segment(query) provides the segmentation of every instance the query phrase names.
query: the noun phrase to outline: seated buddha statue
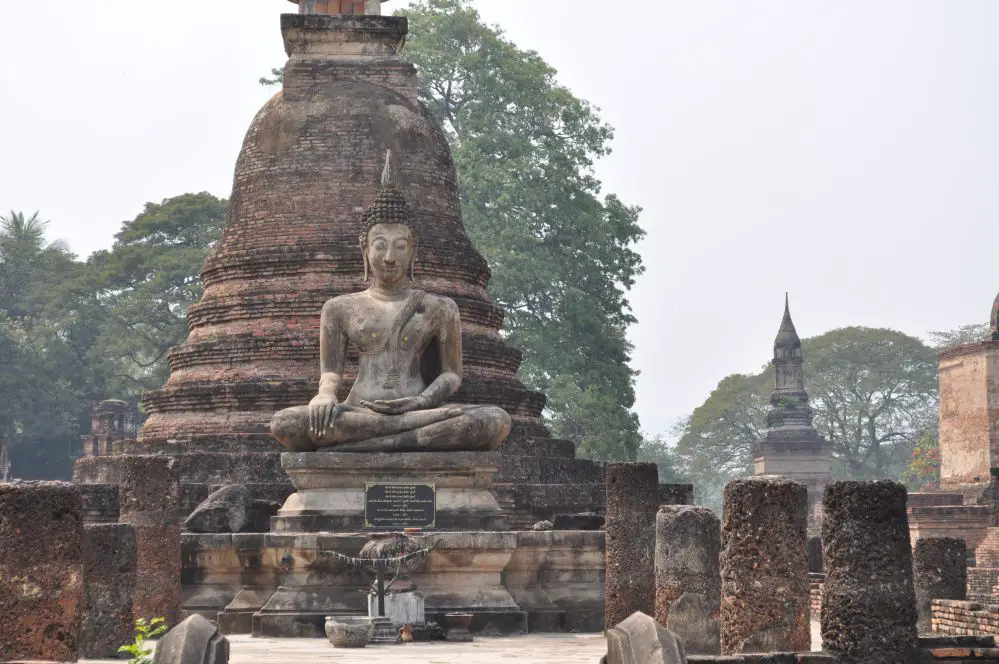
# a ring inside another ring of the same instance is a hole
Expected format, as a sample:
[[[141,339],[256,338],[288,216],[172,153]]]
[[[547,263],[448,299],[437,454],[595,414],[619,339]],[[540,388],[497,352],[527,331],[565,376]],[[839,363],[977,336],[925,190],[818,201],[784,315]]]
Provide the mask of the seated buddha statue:
[[[447,403],[462,384],[462,339],[459,312],[454,300],[413,289],[412,282],[417,245],[411,226],[411,214],[407,202],[392,182],[391,153],[387,154],[382,186],[373,204],[365,211],[359,241],[364,258],[366,282],[370,269],[371,285],[366,291],[330,298],[322,308],[320,330],[320,380],[318,393],[307,406],[292,407],[275,413],[270,424],[274,437],[291,452],[326,450],[343,452],[483,451],[494,449],[510,434],[511,417],[499,407]],[[342,380],[348,344],[353,344],[359,352],[358,374],[345,401],[338,401],[337,392]]]

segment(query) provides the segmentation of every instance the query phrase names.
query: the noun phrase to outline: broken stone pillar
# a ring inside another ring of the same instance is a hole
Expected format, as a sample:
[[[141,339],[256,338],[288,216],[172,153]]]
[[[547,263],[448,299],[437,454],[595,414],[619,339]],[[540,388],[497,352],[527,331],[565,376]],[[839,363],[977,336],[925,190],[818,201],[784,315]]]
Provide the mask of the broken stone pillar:
[[[966,595],[967,573],[967,561],[966,546],[963,538],[931,537],[917,540],[913,554],[913,566],[914,588],[917,606],[917,627],[919,632],[931,632],[931,608],[933,599],[964,600]]]
[[[83,586],[82,559],[83,516],[80,494],[72,484],[60,482],[19,482],[0,484],[0,661],[37,660],[74,663],[78,658],[78,636],[81,619]]]
[[[79,649],[81,657],[97,659],[118,657],[117,647],[133,642],[134,628],[132,597],[135,590],[137,554],[134,528],[126,523],[85,525],[84,529],[83,550],[83,616],[79,639]]]
[[[163,617],[169,626],[179,623],[181,606],[181,528],[178,517],[181,498],[181,489],[176,460],[170,457],[157,455],[125,455],[118,457],[121,521],[134,527],[137,550],[137,574],[133,604],[134,618],[148,618]]]
[[[608,650],[605,660],[606,664],[685,664],[687,660],[684,644],[670,631],[661,626],[650,616],[640,612],[636,612],[616,626],[608,628],[605,632]]]
[[[228,664],[230,649],[228,640],[219,633],[215,625],[200,615],[194,614],[172,629],[160,639],[153,660],[153,664]]]
[[[778,651],[797,652],[810,650],[810,597],[806,555],[808,498],[806,485],[778,476],[760,475],[731,482],[725,487],[722,535],[720,637],[722,654],[757,653]]]
[[[659,503],[658,471],[655,463],[630,463],[608,463],[606,470],[605,537],[605,626],[615,626],[637,611],[652,615],[654,611],[654,560],[656,511]]]
[[[834,482],[826,486],[823,502],[824,516],[823,531],[825,578],[821,617],[822,646],[845,663],[917,662],[917,618],[912,577],[912,555],[906,511],[906,489],[900,484],[887,480],[874,482],[848,481]]]
[[[658,510],[656,522],[655,577],[655,620],[677,635],[683,642],[689,654],[719,654],[719,630],[718,615],[720,603],[721,581],[719,567],[721,536],[719,519],[707,508],[684,505],[664,505]]]

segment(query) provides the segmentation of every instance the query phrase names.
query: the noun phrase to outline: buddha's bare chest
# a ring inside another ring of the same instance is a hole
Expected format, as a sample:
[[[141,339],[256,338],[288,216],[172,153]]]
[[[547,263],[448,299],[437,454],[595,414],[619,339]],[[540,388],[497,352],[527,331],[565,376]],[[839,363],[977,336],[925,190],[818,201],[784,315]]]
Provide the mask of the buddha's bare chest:
[[[362,354],[375,353],[385,350],[408,351],[420,351],[424,349],[435,334],[431,318],[423,304],[404,321],[399,318],[404,315],[405,302],[379,302],[361,311],[353,312],[347,321],[346,330],[348,339]]]

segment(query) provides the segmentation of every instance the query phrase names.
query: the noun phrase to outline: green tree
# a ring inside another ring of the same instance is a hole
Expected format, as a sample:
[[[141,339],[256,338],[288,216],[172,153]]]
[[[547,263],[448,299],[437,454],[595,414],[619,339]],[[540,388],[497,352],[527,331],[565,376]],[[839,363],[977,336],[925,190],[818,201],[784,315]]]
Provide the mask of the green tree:
[[[658,468],[659,483],[684,483],[686,480],[674,447],[670,445],[666,437],[661,434],[653,437],[644,439],[640,445],[637,457],[637,461],[656,463]]]
[[[495,26],[486,25],[466,0],[421,0],[399,13],[408,16],[410,27],[406,55],[420,69],[420,98],[443,128],[450,142],[458,175],[464,222],[469,234],[492,268],[491,295],[506,312],[505,332],[510,343],[525,353],[520,376],[527,385],[548,395],[546,421],[556,436],[576,440],[581,455],[609,459],[635,459],[641,440],[637,415],[633,412],[635,372],[629,366],[631,349],[625,330],[635,322],[626,294],[643,268],[633,245],[645,235],[638,223],[639,208],[626,205],[614,194],[604,195],[592,169],[595,160],[609,154],[613,132],[593,107],[557,82],[556,73],[536,52],[520,50]],[[282,70],[273,70],[273,78],[260,79],[265,86],[281,83]]]
[[[3,361],[0,380],[0,398],[4,403],[4,415],[0,416],[0,435],[8,442],[14,475],[22,477],[67,477],[75,451],[80,425],[87,409],[89,380],[84,359],[87,322],[75,318],[71,290],[66,286],[79,277],[82,267],[61,243],[47,243],[45,237],[46,222],[36,213],[30,216],[14,211],[0,219],[0,355]]]
[[[423,0],[405,11],[412,27],[406,54],[420,69],[420,97],[449,137],[459,178],[464,221],[472,239],[494,270],[489,293],[505,311],[508,341],[525,353],[521,376],[527,385],[548,394],[547,422],[556,436],[577,440],[581,454],[597,458],[635,459],[641,439],[637,416],[633,413],[635,372],[629,367],[631,348],[625,333],[634,321],[626,295],[643,268],[633,245],[645,235],[638,223],[639,209],[627,206],[614,195],[603,195],[592,168],[595,160],[608,154],[613,130],[601,120],[596,109],[557,82],[556,72],[535,52],[518,49],[497,27],[484,24],[476,10],[464,0]]]
[[[810,395],[815,427],[832,443],[832,470],[834,477],[861,479],[899,476],[906,466],[918,439],[934,429],[938,410],[935,352],[919,340],[893,330],[852,327],[838,329],[803,341],[806,388]],[[684,471],[695,481],[701,500],[717,502],[723,484],[734,478],[752,473],[752,444],[765,434],[765,417],[774,383],[774,369],[770,365],[754,376],[734,375],[723,379],[713,393],[682,424],[677,449]]]
[[[89,295],[88,306],[104,311],[91,356],[94,363],[113,358],[104,375],[109,395],[135,402],[143,391],[161,386],[170,375],[165,356],[169,348],[183,342],[189,332],[185,314],[188,307],[199,300],[203,292],[200,273],[208,253],[220,236],[226,221],[227,202],[206,193],[180,195],[157,203],[147,203],[143,211],[133,220],[124,222],[111,249],[95,252],[87,262],[87,277],[80,289]]]

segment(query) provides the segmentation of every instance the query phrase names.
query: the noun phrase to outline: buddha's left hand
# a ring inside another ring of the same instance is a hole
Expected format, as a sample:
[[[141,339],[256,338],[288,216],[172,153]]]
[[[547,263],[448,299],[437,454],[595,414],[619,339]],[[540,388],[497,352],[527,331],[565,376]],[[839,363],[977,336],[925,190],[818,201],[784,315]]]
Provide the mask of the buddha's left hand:
[[[428,406],[427,400],[421,396],[415,397],[406,397],[390,400],[362,401],[361,405],[380,414],[389,415],[397,415],[413,411],[426,409]]]

